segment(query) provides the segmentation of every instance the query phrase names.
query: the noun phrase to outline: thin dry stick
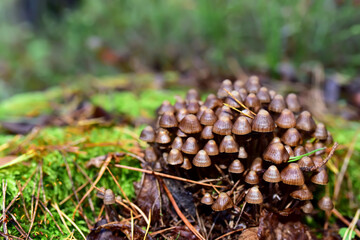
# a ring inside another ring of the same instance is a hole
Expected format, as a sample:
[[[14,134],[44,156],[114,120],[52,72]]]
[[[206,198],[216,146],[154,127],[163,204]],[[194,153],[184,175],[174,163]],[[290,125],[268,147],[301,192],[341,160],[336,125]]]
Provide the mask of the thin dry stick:
[[[144,237],[144,239],[142,240],[146,240],[146,236],[147,236],[149,231],[151,220],[151,208],[149,211],[149,218],[148,216],[149,220],[149,223],[148,223]]]
[[[130,212],[131,218],[131,240],[134,240],[134,223],[133,212],[132,211]]]
[[[3,200],[2,204],[3,206],[3,216],[7,217],[6,216],[6,196],[7,182],[7,180],[5,184],[4,178],[2,181]],[[3,228],[4,234],[8,235],[7,226],[7,221],[5,221],[7,220],[3,221]],[[8,238],[6,235],[5,239],[7,240]]]
[[[49,214],[54,222],[57,228],[58,228],[62,235],[64,234],[62,230],[56,221],[53,215],[50,211],[40,199],[40,203],[39,201],[41,207],[48,213],[49,213]]]
[[[338,197],[343,179],[349,163],[352,155],[353,154],[357,138],[358,138],[359,132],[360,130],[357,130],[353,139],[346,155],[344,159],[344,163],[343,164],[340,172],[336,180],[336,185],[335,183],[334,191],[333,200],[336,201]]]
[[[216,240],[218,240],[228,236],[237,232],[243,231],[245,229],[243,228],[239,229],[237,229],[230,232],[224,234],[215,239]]]
[[[161,183],[168,197],[174,208],[176,212],[185,224],[192,232],[195,236],[202,240],[205,240],[205,238],[197,231],[183,214],[179,208],[176,202],[171,193],[164,182],[161,178],[158,178],[160,183]]]
[[[15,201],[16,201],[20,194],[20,192],[22,192],[28,184],[36,172],[37,168],[31,175],[22,188],[14,197],[7,207],[6,209],[6,213],[8,211]],[[1,220],[3,219],[5,215],[3,215],[0,219]]]
[[[333,214],[341,221],[346,225],[347,225],[349,228],[351,223],[345,218],[343,216],[337,209],[333,208],[332,211]],[[360,238],[360,232],[356,227],[354,230],[357,236]]]
[[[96,221],[100,221],[101,217],[102,214],[105,208],[105,207],[104,203],[101,208]]]
[[[163,233],[167,231],[169,231],[176,228],[176,226],[172,226],[174,227],[170,227],[165,229],[160,230],[150,233],[150,236],[153,237],[154,237],[159,234]]]
[[[86,198],[89,195],[96,185],[101,178],[105,171],[107,166],[110,162],[112,158],[113,157],[109,154],[99,172],[99,173],[98,177],[96,179],[92,185],[91,183],[91,186],[89,190],[87,191],[78,204],[75,209],[73,214],[72,219],[75,219],[75,215],[78,210],[80,206]]]
[[[144,159],[137,155],[132,153],[127,152],[123,152],[127,155],[130,156],[139,160],[140,162],[145,163],[147,162],[144,160]]]
[[[35,219],[38,206],[40,194],[40,180],[39,178],[38,187],[37,194],[35,203],[35,207],[33,212],[31,216],[32,216],[32,217],[28,233],[26,238],[24,239],[28,239],[32,229]],[[40,179],[40,176],[39,177]]]
[[[55,208],[56,212],[57,211],[60,218],[67,231],[69,232],[70,235],[71,233],[71,232],[66,223],[64,218],[63,217],[61,213],[61,211],[58,205],[57,204],[57,203],[51,205],[53,206],[51,207]]]
[[[228,104],[224,103],[222,104],[242,114],[252,119],[255,118],[249,115],[234,107]]]
[[[117,164],[116,164],[113,166],[120,168],[127,169],[131,170],[145,173],[154,175],[155,176],[159,176],[163,177],[177,180],[186,182],[193,183],[199,185],[210,187],[223,188],[227,188],[227,186],[215,185],[199,182],[184,178],[174,176],[158,172],[154,172],[154,171],[137,168],[123,165]]]
[[[22,192],[21,189],[21,183],[18,181],[16,181],[18,189],[19,189],[20,194],[22,201],[23,206],[25,214],[26,218],[27,216],[28,221],[30,221],[30,217],[27,210],[24,197]]]
[[[106,168],[112,177],[114,181],[120,190],[125,199],[129,202],[130,202],[130,201],[126,194],[117,180],[109,168],[108,167]],[[136,213],[134,214],[138,214],[135,208],[131,207],[133,208],[132,210]]]
[[[255,117],[257,115],[253,112],[240,101],[236,98],[233,96],[233,94],[226,89],[224,87],[224,89],[237,103],[245,109],[249,110]]]
[[[58,208],[57,211],[58,209],[59,214],[60,214],[73,225],[82,236],[82,237],[86,240],[86,237],[85,236],[78,226],[72,221],[70,217],[69,217]]]
[[[74,194],[75,193],[72,193],[64,199],[59,203],[60,206],[69,200]],[[80,191],[89,184],[89,181],[86,182],[77,189],[76,188],[76,192],[79,192]]]
[[[20,233],[23,237],[26,237],[26,233],[23,228],[22,228],[20,224],[16,219],[14,215],[10,212],[8,211],[7,213],[9,214],[15,223],[15,226],[17,226],[17,228]],[[28,238],[31,240],[32,240],[30,237]]]

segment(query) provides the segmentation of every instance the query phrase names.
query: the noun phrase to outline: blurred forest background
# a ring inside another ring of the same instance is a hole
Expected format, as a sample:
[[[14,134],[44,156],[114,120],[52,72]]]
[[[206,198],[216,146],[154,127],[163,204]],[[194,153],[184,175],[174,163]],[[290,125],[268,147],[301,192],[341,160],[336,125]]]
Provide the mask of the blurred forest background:
[[[17,92],[32,90],[40,90],[56,84],[72,82],[85,76],[99,76],[110,75],[126,72],[159,72],[176,70],[183,76],[191,76],[199,80],[198,84],[202,84],[201,80],[216,79],[219,83],[223,78],[236,76],[243,70],[248,73],[262,74],[274,78],[307,83],[309,68],[317,67],[321,69],[329,89],[333,85],[341,87],[352,85],[351,89],[359,88],[360,50],[360,1],[324,0],[275,1],[217,0],[150,1],[134,0],[68,0],[64,1],[48,0],[1,0],[0,5],[0,98],[5,98]]]

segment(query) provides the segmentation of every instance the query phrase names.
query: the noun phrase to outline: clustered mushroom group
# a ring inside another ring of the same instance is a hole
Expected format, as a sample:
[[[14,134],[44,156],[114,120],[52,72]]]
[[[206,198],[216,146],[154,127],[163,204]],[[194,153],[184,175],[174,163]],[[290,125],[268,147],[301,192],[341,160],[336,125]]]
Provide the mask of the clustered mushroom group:
[[[274,91],[261,86],[258,78],[254,76],[245,81],[238,80],[233,83],[227,79],[223,81],[216,95],[211,94],[202,102],[197,90],[188,90],[185,100],[177,96],[173,105],[168,101],[164,101],[157,111],[158,117],[154,126],[146,126],[139,137],[149,145],[145,151],[145,160],[154,171],[159,171],[194,180],[212,182],[213,187],[196,187],[188,188],[198,199],[197,203],[200,207],[220,211],[228,210],[236,214],[244,213],[257,217],[261,207],[284,216],[294,213],[310,214],[313,210],[313,194],[318,185],[326,185],[328,181],[325,154],[325,147],[332,143],[332,137],[323,123],[317,123],[313,120],[311,112],[303,111],[296,94],[290,93],[285,98]],[[323,196],[318,203],[319,208],[325,211],[329,211],[334,207],[329,196]],[[227,188],[217,188],[216,185],[225,185]]]

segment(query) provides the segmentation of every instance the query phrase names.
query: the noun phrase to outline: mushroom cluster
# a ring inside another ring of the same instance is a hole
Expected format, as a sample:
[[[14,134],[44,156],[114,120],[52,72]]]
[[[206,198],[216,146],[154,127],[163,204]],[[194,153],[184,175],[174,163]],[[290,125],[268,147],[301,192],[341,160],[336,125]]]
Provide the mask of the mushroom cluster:
[[[238,213],[245,205],[265,207],[282,215],[287,215],[300,209],[305,213],[311,213],[313,209],[312,201],[313,193],[318,185],[325,185],[329,182],[326,167],[325,150],[328,145],[332,143],[332,138],[325,125],[314,121],[310,112],[303,111],[296,94],[289,93],[285,98],[274,91],[261,86],[258,77],[252,76],[246,81],[237,80],[233,83],[227,79],[223,81],[216,95],[212,94],[208,95],[205,101],[201,101],[198,92],[192,89],[188,91],[185,100],[177,96],[176,101],[173,105],[168,101],[164,101],[158,109],[158,118],[154,126],[146,126],[139,137],[149,145],[145,151],[145,159],[154,171],[160,171],[194,180],[206,180],[213,183],[214,187],[197,187],[190,188],[194,195],[199,197],[199,204],[210,206],[213,211],[223,211],[229,208]],[[333,206],[329,197],[325,196],[318,202],[320,209],[327,211],[331,210]],[[216,185],[225,185],[226,188],[216,188]]]

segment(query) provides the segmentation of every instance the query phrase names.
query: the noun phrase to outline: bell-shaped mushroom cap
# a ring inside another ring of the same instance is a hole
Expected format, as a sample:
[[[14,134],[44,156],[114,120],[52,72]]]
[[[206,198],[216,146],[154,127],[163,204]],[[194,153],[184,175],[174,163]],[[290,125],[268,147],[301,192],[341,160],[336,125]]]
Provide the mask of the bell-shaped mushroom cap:
[[[288,145],[293,147],[298,145],[302,142],[302,138],[301,135],[296,128],[290,128],[285,132],[281,138],[282,142],[283,142]]]
[[[180,130],[185,133],[188,134],[193,134],[201,132],[202,128],[200,123],[196,116],[192,114],[188,114],[182,119],[179,125]]]
[[[294,155],[296,156],[300,156],[306,154],[306,151],[304,147],[302,146],[299,146],[295,147],[294,151]]]
[[[158,161],[156,162],[155,163],[153,169],[155,171],[159,172],[163,170],[160,162]]]
[[[320,156],[315,156],[311,157],[311,158],[315,166],[318,168],[323,164],[323,158]]]
[[[331,199],[329,198],[331,197],[325,196],[321,198],[318,203],[319,208],[325,211],[329,211],[333,209],[334,206]]]
[[[205,126],[202,131],[201,134],[201,138],[204,139],[213,139],[214,137],[213,133],[212,129],[213,131],[213,126]]]
[[[195,100],[199,100],[200,98],[198,91],[194,89],[189,89],[186,96],[186,100],[188,101]]]
[[[257,114],[253,120],[252,123],[252,130],[258,132],[270,132],[274,131],[275,127],[275,125],[273,120],[270,114],[266,110],[262,109],[261,109]]]
[[[178,111],[182,109],[186,108],[185,100],[183,99],[179,96],[175,96],[176,101],[174,105],[175,112],[176,111]]]
[[[310,201],[306,201],[305,203],[301,208],[301,209],[304,213],[308,214],[312,213],[314,208],[311,202]]]
[[[306,156],[302,157],[298,162],[298,164],[301,170],[305,171],[307,169],[314,167],[314,163],[310,157]]]
[[[245,178],[245,181],[246,183],[254,185],[259,183],[260,180],[256,172],[252,170],[248,172]]]
[[[288,153],[290,157],[294,157],[294,153],[292,149],[289,145],[286,145],[284,146]]]
[[[279,171],[275,165],[271,165],[265,172],[263,175],[263,179],[268,182],[275,183],[280,182],[281,180],[280,172]]]
[[[232,109],[227,106],[221,106],[223,107],[219,108],[215,111],[216,116],[217,114],[218,119],[222,117],[227,117],[231,119],[229,120],[232,120],[234,116],[233,115]]]
[[[261,87],[260,83],[259,82],[259,78],[256,76],[251,76],[248,80],[245,85],[246,90],[250,93],[257,93]]]
[[[106,191],[105,189],[104,198],[103,200],[105,205],[110,205],[115,203],[115,196],[112,190],[111,189],[107,189]]]
[[[263,201],[263,197],[258,187],[259,186],[255,186],[251,188],[250,189],[246,195],[245,200],[247,203],[254,204],[261,204]]]
[[[155,133],[154,129],[150,126],[146,126],[143,130],[140,135],[140,139],[146,142],[147,142],[151,143],[155,141]]]
[[[168,100],[165,100],[159,108],[157,112],[158,112],[159,115],[161,115],[165,113],[166,112],[174,112],[175,110],[174,108]]]
[[[276,164],[280,164],[284,162],[287,162],[289,158],[289,155],[287,151],[282,143],[272,143],[274,144],[270,144],[265,150],[263,156],[264,160],[269,161],[270,161]]]
[[[206,109],[200,119],[200,123],[204,125],[210,126],[214,125],[217,120],[217,117],[213,111],[214,110],[207,108],[209,109]]]
[[[228,136],[225,136],[220,144],[219,148],[220,152],[230,153],[234,153],[238,152],[239,147],[238,145],[234,139],[231,135],[226,135]]]
[[[259,98],[260,103],[270,103],[271,99],[267,88],[265,87],[261,87],[258,92],[257,95],[258,100]]]
[[[273,90],[269,90],[269,94],[271,99],[272,99],[278,94]]]
[[[275,122],[276,122],[277,126],[278,126],[281,128],[294,128],[296,125],[296,119],[292,111],[291,111],[287,109],[283,109],[280,115]]]
[[[205,106],[210,109],[216,109],[214,108],[218,107],[222,106],[222,101],[219,99],[213,94],[209,94],[204,103],[204,107]]]
[[[301,110],[301,106],[299,102],[296,94],[292,93],[291,93],[287,95],[286,100],[287,108],[292,111],[295,112],[299,112]]]
[[[188,134],[186,134],[179,129],[178,129],[176,133],[177,136],[179,137],[183,137],[183,138],[188,136],[186,135]]]
[[[245,117],[248,121],[250,125],[252,124],[253,120],[254,119],[247,116],[251,116],[253,115],[249,109],[245,109],[241,111],[243,117]]]
[[[100,187],[100,191],[97,191],[96,193],[96,197],[101,198],[99,199],[104,199],[104,194],[106,190],[105,187]]]
[[[312,182],[319,185],[326,185],[328,182],[328,175],[326,169],[321,169],[320,171],[313,176],[312,175],[311,182]]]
[[[180,137],[176,137],[173,141],[171,146],[174,150],[175,149],[181,150],[183,143],[182,138]]]
[[[181,150],[183,150],[181,151],[187,154],[195,154],[197,153],[199,149],[196,139],[193,137],[189,137],[182,146]]]
[[[315,132],[313,134],[314,137],[320,140],[326,140],[328,136],[327,134],[327,130],[324,124],[322,123],[318,123],[316,126]]]
[[[181,110],[177,111],[176,116],[177,121],[180,122],[181,122],[182,119],[187,115],[188,115],[188,111],[185,109],[179,109]]]
[[[261,158],[259,157],[258,157],[254,159],[251,165],[250,170],[252,170],[256,172],[259,172],[263,170],[262,166],[262,162],[263,162]]]
[[[218,90],[217,95],[218,98],[223,99],[221,98],[226,98],[228,95],[227,91],[231,92],[233,90],[233,86],[231,81],[227,79],[225,80],[221,83],[221,85]],[[225,89],[227,90],[226,92]]]
[[[240,162],[241,161],[237,159],[233,161],[230,165],[228,169],[229,172],[232,173],[238,174],[242,173],[245,169],[243,164]]]
[[[213,132],[219,135],[229,135],[231,134],[232,126],[233,125],[229,117],[220,117],[215,123],[212,130],[213,130]]]
[[[244,147],[240,146],[242,147],[239,147],[239,149],[238,158],[242,159],[246,159],[248,156],[248,155]]]
[[[285,109],[285,102],[282,96],[278,94],[272,99],[272,100],[269,105],[268,109],[273,112],[280,113]]]
[[[314,149],[317,149],[324,148],[324,144],[321,142],[316,142],[314,145]],[[325,149],[321,150],[317,150],[319,151],[315,152],[315,156],[319,156],[325,153]]]
[[[234,90],[236,90],[236,91],[244,87],[245,83],[243,80],[239,79],[235,81],[233,85],[234,86]]]
[[[240,108],[240,106],[238,102],[235,100],[241,101],[241,97],[238,91],[233,91],[231,92],[232,96],[228,95],[229,96],[225,99],[225,103],[231,106],[236,108]]]
[[[165,112],[161,117],[159,123],[160,127],[165,128],[171,128],[179,126],[176,118],[173,112]]]
[[[302,111],[297,119],[296,124],[296,128],[304,131],[311,132],[315,130],[316,126],[316,125],[309,111],[304,111],[303,112]]]
[[[192,167],[192,165],[188,157],[184,157],[183,161],[183,165],[182,163],[181,168],[185,169],[186,170],[190,170]]]
[[[223,211],[225,210],[233,207],[233,203],[230,197],[227,193],[223,192],[221,192],[215,202],[212,206],[212,209],[215,211]]]
[[[199,167],[209,167],[211,164],[211,160],[210,158],[204,150],[200,150],[194,157],[192,162],[194,166]]]
[[[169,133],[166,129],[160,128],[159,127],[155,140],[155,142],[161,144],[166,144],[170,143],[171,139]]]
[[[281,171],[281,179],[283,183],[290,185],[295,185],[300,186],[304,185],[304,176],[297,163],[290,163],[288,166]]]
[[[202,107],[201,105],[197,113],[196,114],[197,119],[198,117],[199,122],[201,118],[204,113],[208,108],[206,106],[202,105]]]
[[[254,93],[250,93],[246,98],[245,101],[245,105],[249,108],[257,110],[258,109],[261,107],[261,104],[259,100]]]
[[[204,150],[205,150],[208,155],[211,156],[215,156],[219,154],[219,150],[217,145],[215,141],[213,140],[209,140],[205,145],[203,149]]]
[[[211,205],[215,202],[214,201],[210,193],[205,193],[203,197],[201,199],[201,203],[207,205]]]
[[[291,197],[295,199],[298,199],[303,201],[305,200],[309,200],[313,199],[313,195],[311,191],[305,186],[307,185],[305,185],[301,188],[303,189],[296,190],[291,193],[290,194]]]
[[[148,162],[155,162],[158,158],[156,153],[153,147],[149,147],[145,149],[145,160]]]
[[[172,149],[169,153],[167,160],[167,163],[171,165],[175,165],[182,164],[183,162],[183,157],[181,153],[178,149]]]
[[[241,98],[240,99],[243,103],[245,101],[248,94],[247,90],[244,88],[240,88],[238,91]]]
[[[188,112],[188,113],[192,114],[196,114],[199,111],[200,107],[199,102],[197,100],[193,99],[192,100],[191,99],[187,105],[187,108],[186,108]]]
[[[307,153],[311,152],[311,151],[315,150],[313,143],[309,141],[308,140],[305,144],[305,146],[304,146]]]
[[[274,137],[270,143],[269,145],[275,143],[281,143],[281,139],[278,137]]]
[[[237,119],[233,125],[232,129],[232,133],[236,134],[237,135],[245,135],[251,132],[251,126],[246,117],[242,116],[241,116],[237,118]]]
[[[328,145],[332,144],[333,143],[333,139],[332,134],[328,131],[327,130],[327,134],[328,136],[326,140],[325,139],[325,144]]]

